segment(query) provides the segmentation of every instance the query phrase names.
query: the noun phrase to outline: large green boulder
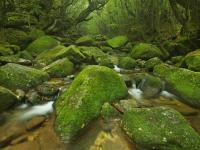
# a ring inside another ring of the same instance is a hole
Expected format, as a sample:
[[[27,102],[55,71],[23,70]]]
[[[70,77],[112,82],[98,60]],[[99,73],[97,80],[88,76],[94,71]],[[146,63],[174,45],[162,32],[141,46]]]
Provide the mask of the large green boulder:
[[[45,51],[47,51],[53,48],[58,45],[59,45],[59,41],[58,41],[55,39],[49,36],[43,36],[39,38],[32,42],[26,49],[28,52],[34,56],[36,56],[41,53]]]
[[[152,150],[154,149],[159,150],[200,150],[200,137],[179,112],[171,108],[165,107],[156,107],[154,108],[134,108],[128,111],[123,115],[122,126],[125,131],[133,141],[143,149],[147,149]]]
[[[7,29],[0,30],[0,38],[2,41],[9,42],[11,44],[18,45],[23,47],[25,45],[29,42],[29,39],[27,33],[21,30],[16,29],[12,28],[5,28]]]
[[[32,28],[29,33],[28,35],[29,37],[32,41],[37,39],[43,36],[45,36],[45,32],[41,30],[36,28]]]
[[[107,43],[110,47],[115,48],[119,48],[125,46],[125,44],[127,44],[129,39],[128,38],[127,36],[117,36],[111,39],[107,40]]]
[[[148,60],[144,63],[144,67],[149,70],[152,71],[155,66],[160,64],[163,63],[162,60],[157,57],[153,57],[155,58],[152,58]]]
[[[99,116],[101,109],[102,105],[106,102],[110,103],[122,97],[126,96],[127,92],[127,88],[124,82],[116,72],[109,68],[102,66],[97,66],[89,66],[82,71],[75,79],[72,83],[69,89],[62,94],[58,99],[55,104],[56,117],[55,124],[56,129],[65,139],[70,139],[76,135],[81,129],[88,125],[88,123]]]
[[[164,57],[164,53],[156,46],[152,44],[143,43],[139,43],[141,44],[138,44],[135,46],[133,48],[130,55],[131,55],[132,58],[136,59],[140,59],[147,60],[155,57],[162,58]]]
[[[63,59],[58,60],[47,66],[42,69],[42,70],[47,72],[51,77],[64,77],[71,74],[74,68],[74,66],[72,62],[67,58],[63,58]]]
[[[1,112],[6,109],[14,105],[17,101],[17,97],[14,93],[7,89],[1,86],[0,87],[0,112]]]
[[[24,65],[30,65],[33,63],[29,60],[18,57],[18,55],[9,55],[7,56],[0,56],[0,63],[5,64],[10,63],[14,63]]]
[[[83,47],[79,47],[82,53],[85,57],[85,61],[88,63],[93,64],[97,64],[102,66],[106,66],[112,68],[113,66],[113,64],[109,56],[100,49],[96,47],[89,47],[81,46]]]
[[[184,58],[184,62],[188,68],[189,69],[195,71],[200,71],[200,49],[197,50],[192,52],[191,52],[185,56],[187,57]]]
[[[45,66],[50,64],[59,59],[61,59],[65,57],[66,57],[71,61],[75,63],[81,62],[85,57],[80,51],[80,49],[75,46],[72,45],[72,46],[67,47],[60,45],[55,47],[54,48],[49,50],[50,51],[46,51],[37,56],[35,60],[38,65],[41,66]]]
[[[27,90],[32,87],[37,85],[49,79],[49,75],[46,73],[42,71],[29,67],[24,66],[17,64],[9,63],[1,67],[0,68],[0,85],[10,89],[20,89]]]
[[[163,65],[158,65],[154,67],[154,74],[164,79],[165,82],[166,80],[166,87],[168,91],[178,96],[179,96],[181,101],[186,103],[192,106],[200,108],[200,73],[198,72],[194,72],[186,69],[174,67],[162,64]]]
[[[137,64],[136,60],[132,59],[134,58],[128,57],[122,57],[120,58],[119,59],[119,67],[125,69],[134,69],[135,68]]]
[[[89,46],[95,45],[94,44],[95,42],[93,38],[89,36],[83,36],[81,37],[74,42],[78,45]]]

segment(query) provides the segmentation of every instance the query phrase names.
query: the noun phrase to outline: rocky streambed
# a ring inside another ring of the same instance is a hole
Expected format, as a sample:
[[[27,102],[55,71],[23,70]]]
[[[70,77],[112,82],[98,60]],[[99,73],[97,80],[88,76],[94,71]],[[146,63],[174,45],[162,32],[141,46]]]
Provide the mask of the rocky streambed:
[[[200,122],[199,106],[200,74],[191,66],[198,63],[198,51],[187,55],[186,57],[182,56],[172,57],[170,51],[152,44],[144,43],[134,44],[130,42],[126,36],[119,36],[112,39],[101,39],[101,41],[95,40],[90,37],[84,36],[70,43],[65,43],[64,40],[59,40],[50,36],[43,36],[38,38],[21,51],[19,47],[9,45],[9,43],[2,43],[4,51],[9,51],[6,53],[2,53],[0,57],[0,109],[1,113],[0,118],[0,148],[7,150],[30,149],[37,150],[62,150],[66,149],[79,150],[108,150],[112,149],[121,150],[134,150],[154,149],[165,150],[169,149],[184,150],[200,150],[200,130],[199,126]],[[14,53],[7,53],[12,50]]]

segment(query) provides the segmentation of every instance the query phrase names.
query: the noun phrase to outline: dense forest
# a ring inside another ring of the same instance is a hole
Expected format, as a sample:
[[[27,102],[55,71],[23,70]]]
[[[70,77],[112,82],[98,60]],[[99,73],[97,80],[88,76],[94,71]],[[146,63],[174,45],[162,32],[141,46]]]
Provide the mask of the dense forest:
[[[200,150],[200,13],[200,0],[0,0],[0,149],[7,150]]]

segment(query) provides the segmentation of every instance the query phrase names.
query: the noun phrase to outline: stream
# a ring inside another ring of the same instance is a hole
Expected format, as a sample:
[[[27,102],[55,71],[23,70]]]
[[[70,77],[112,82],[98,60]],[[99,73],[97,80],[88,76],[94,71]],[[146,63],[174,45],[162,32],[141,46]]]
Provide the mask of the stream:
[[[76,138],[76,139],[69,144],[59,139],[54,130],[54,122],[55,116],[53,112],[53,101],[50,101],[40,105],[31,106],[27,104],[21,104],[14,109],[1,114],[0,119],[0,149],[7,150],[66,150],[132,150],[141,150],[138,146],[131,142],[120,127],[120,121],[119,116],[112,117],[108,120],[104,120],[103,118],[99,118],[95,120],[84,129]],[[178,97],[168,92],[163,89],[157,97],[150,99],[146,99],[143,95],[143,91],[138,88],[134,80],[131,79],[132,74],[122,74],[123,70],[122,70],[115,65],[114,70],[120,74],[120,76],[130,77],[131,86],[130,86],[128,91],[129,95],[128,100],[123,100],[119,102],[122,102],[123,106],[127,108],[131,106],[136,107],[146,107],[167,106],[171,107],[179,111],[190,123],[193,128],[200,134],[200,115],[199,110],[193,108],[187,105],[180,102]]]

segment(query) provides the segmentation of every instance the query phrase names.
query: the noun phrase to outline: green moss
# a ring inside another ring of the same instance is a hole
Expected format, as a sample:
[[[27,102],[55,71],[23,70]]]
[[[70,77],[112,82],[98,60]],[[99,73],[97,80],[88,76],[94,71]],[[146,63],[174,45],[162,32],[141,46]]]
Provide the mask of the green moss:
[[[65,138],[69,139],[74,136],[92,120],[98,117],[100,113],[102,105],[106,102],[111,102],[121,97],[123,97],[127,94],[127,90],[126,86],[124,82],[118,75],[115,71],[106,67],[100,66],[89,66],[83,70],[75,79],[72,83],[69,89],[62,94],[58,99],[55,104],[56,116],[56,122],[55,120],[56,130]]]
[[[52,77],[64,77],[71,74],[74,68],[74,66],[72,62],[71,61],[70,62],[68,58],[64,58],[59,60],[58,60],[47,66],[43,68],[43,71],[45,71]]]
[[[196,107],[200,108],[200,98],[199,100],[200,94],[200,74],[199,72],[195,72],[185,69],[174,67],[166,65],[156,65],[154,69],[154,74],[159,76],[163,78],[166,82],[167,83],[167,87],[166,87],[168,91],[180,97],[182,102],[184,102],[193,106]]]
[[[25,65],[31,65],[31,61],[29,60],[28,60],[18,57],[18,55],[9,55],[7,56],[0,56],[0,63],[5,64],[9,63],[13,63]]]
[[[25,90],[29,89],[29,88],[37,85],[49,79],[49,75],[46,73],[42,71],[28,67],[16,64],[14,64],[10,63],[5,65],[1,67],[0,68],[0,84],[5,87],[11,89],[21,89]]]
[[[146,61],[144,65],[145,68],[149,70],[152,70],[154,67],[155,66],[162,63],[162,59],[161,61],[158,57],[153,57],[155,58],[152,58]]]
[[[13,54],[13,52],[10,48],[3,46],[5,45],[0,45],[0,56],[11,55]]]
[[[1,86],[0,87],[0,112],[1,112],[6,109],[12,106],[17,102],[17,98],[16,95],[9,90]]]
[[[187,65],[188,69],[195,71],[200,71],[200,49],[197,50],[186,55],[185,59],[184,60],[185,64]]]
[[[136,60],[135,60],[130,57],[123,57],[119,59],[119,67],[125,69],[135,69],[133,68],[137,65]]]
[[[118,116],[120,113],[112,106],[108,103],[104,103],[104,105],[102,107],[101,112],[101,116],[106,120],[110,118]]]
[[[32,28],[34,29],[31,29],[28,35],[31,40],[35,40],[43,36],[45,36],[45,35],[44,31],[41,30],[36,28]]]
[[[171,150],[199,150],[200,148],[200,137],[189,124],[180,113],[170,108],[164,107],[157,107],[155,108],[133,108],[133,109],[126,112],[125,113],[123,117],[122,124],[123,128],[132,140],[142,148],[145,149]]]
[[[128,39],[127,36],[117,36],[111,39],[107,40],[107,44],[113,48],[119,48],[123,46],[125,46],[126,43],[128,43]]]
[[[94,41],[95,42],[93,38],[89,36],[84,36],[80,37],[79,39],[77,39],[75,43],[78,45],[89,46],[94,45]]]
[[[26,49],[28,52],[34,56],[36,56],[41,53],[45,51],[49,51],[48,50],[53,48],[58,45],[59,45],[59,42],[55,39],[49,36],[43,36],[39,38],[32,42]]]
[[[152,44],[142,43],[141,43],[137,45],[133,47],[133,48],[130,55],[131,55],[132,58],[136,59],[140,59],[147,60],[155,57],[162,58],[164,57],[164,55],[162,51],[156,46]]]
[[[38,65],[40,66],[44,66],[48,65],[53,62],[59,59],[66,57],[71,61],[74,63],[78,63],[82,61],[85,57],[80,51],[80,49],[75,46],[72,45],[72,46],[67,47],[59,45],[54,48],[49,50],[50,51],[46,51],[37,56],[35,60]]]

